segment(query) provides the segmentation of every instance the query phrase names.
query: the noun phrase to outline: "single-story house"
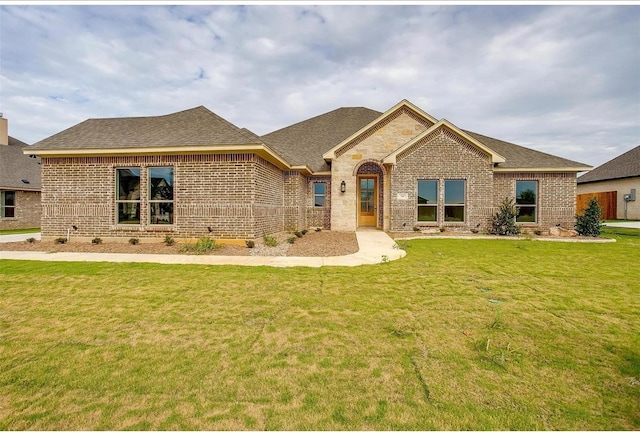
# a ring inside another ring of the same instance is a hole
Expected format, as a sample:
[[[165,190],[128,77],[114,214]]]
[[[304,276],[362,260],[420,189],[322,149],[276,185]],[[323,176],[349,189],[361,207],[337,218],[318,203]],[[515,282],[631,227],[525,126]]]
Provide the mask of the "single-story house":
[[[625,219],[640,220],[640,200],[636,200],[636,193],[640,188],[640,145],[591,170],[577,178],[578,211],[593,197],[597,198],[602,208],[606,219]]]
[[[8,135],[8,120],[0,115],[0,230],[35,228],[40,227],[41,208],[40,199],[41,194],[40,159],[33,155],[23,155],[23,149],[28,145]]]
[[[340,231],[353,231],[363,226],[394,232],[443,229],[459,232],[487,230],[502,200],[508,196],[517,202],[518,221],[525,228],[546,230],[557,225],[572,228],[575,222],[576,174],[592,167],[461,129],[445,119],[439,120],[404,99],[384,113],[362,107],[343,107],[262,136],[235,126],[202,106],[163,116],[128,118],[90,119],[32,145],[24,151],[42,157],[43,240],[64,236],[69,228],[76,227],[75,238],[162,238],[167,235],[179,238],[210,236],[217,239],[244,240],[282,231],[318,227]]]

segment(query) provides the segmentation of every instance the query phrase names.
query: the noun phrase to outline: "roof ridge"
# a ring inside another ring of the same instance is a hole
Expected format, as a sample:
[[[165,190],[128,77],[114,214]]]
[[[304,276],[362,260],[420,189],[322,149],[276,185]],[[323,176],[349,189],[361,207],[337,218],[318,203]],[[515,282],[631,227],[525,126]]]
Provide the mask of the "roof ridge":
[[[301,124],[306,123],[319,118],[323,117],[341,110],[350,109],[364,109],[382,114],[378,111],[368,108],[364,106],[344,106],[337,108],[321,114],[302,120],[290,125],[281,128],[260,136],[260,138],[271,135],[271,134],[279,132],[283,130],[292,128]]]

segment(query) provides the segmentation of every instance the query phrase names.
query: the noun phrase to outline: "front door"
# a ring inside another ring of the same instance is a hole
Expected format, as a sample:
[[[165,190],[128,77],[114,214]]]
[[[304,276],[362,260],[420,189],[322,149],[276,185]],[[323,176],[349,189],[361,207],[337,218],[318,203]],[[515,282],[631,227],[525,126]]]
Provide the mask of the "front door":
[[[358,181],[358,226],[367,227],[377,227],[377,176],[359,176]]]

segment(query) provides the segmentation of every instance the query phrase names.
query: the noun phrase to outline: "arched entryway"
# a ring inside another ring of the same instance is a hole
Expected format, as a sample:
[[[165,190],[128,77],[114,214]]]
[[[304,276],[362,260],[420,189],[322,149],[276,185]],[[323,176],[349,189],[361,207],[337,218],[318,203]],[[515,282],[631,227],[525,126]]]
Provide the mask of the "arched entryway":
[[[370,227],[381,228],[383,224],[383,205],[384,193],[383,189],[385,172],[383,167],[376,161],[371,160],[361,162],[354,170],[357,180],[357,223],[358,227]]]

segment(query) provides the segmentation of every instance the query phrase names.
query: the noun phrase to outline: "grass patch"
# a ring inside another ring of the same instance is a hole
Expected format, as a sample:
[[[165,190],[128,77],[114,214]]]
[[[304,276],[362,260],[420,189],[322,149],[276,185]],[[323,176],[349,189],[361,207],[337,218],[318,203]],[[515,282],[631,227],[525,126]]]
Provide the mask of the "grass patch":
[[[186,243],[181,246],[179,251],[185,253],[202,254],[206,254],[211,252],[222,247],[218,244],[214,240],[208,237],[204,237],[199,239],[193,243]]]
[[[0,235],[20,234],[25,233],[36,233],[40,232],[40,228],[28,228],[26,229],[6,229],[0,230]]]
[[[405,240],[406,258],[386,264],[356,267],[289,268],[181,265],[40,262],[0,260],[0,430],[577,430],[632,430],[640,428],[640,338],[638,334],[637,257],[640,241],[637,237],[620,235],[617,243],[595,244],[497,240]]]

